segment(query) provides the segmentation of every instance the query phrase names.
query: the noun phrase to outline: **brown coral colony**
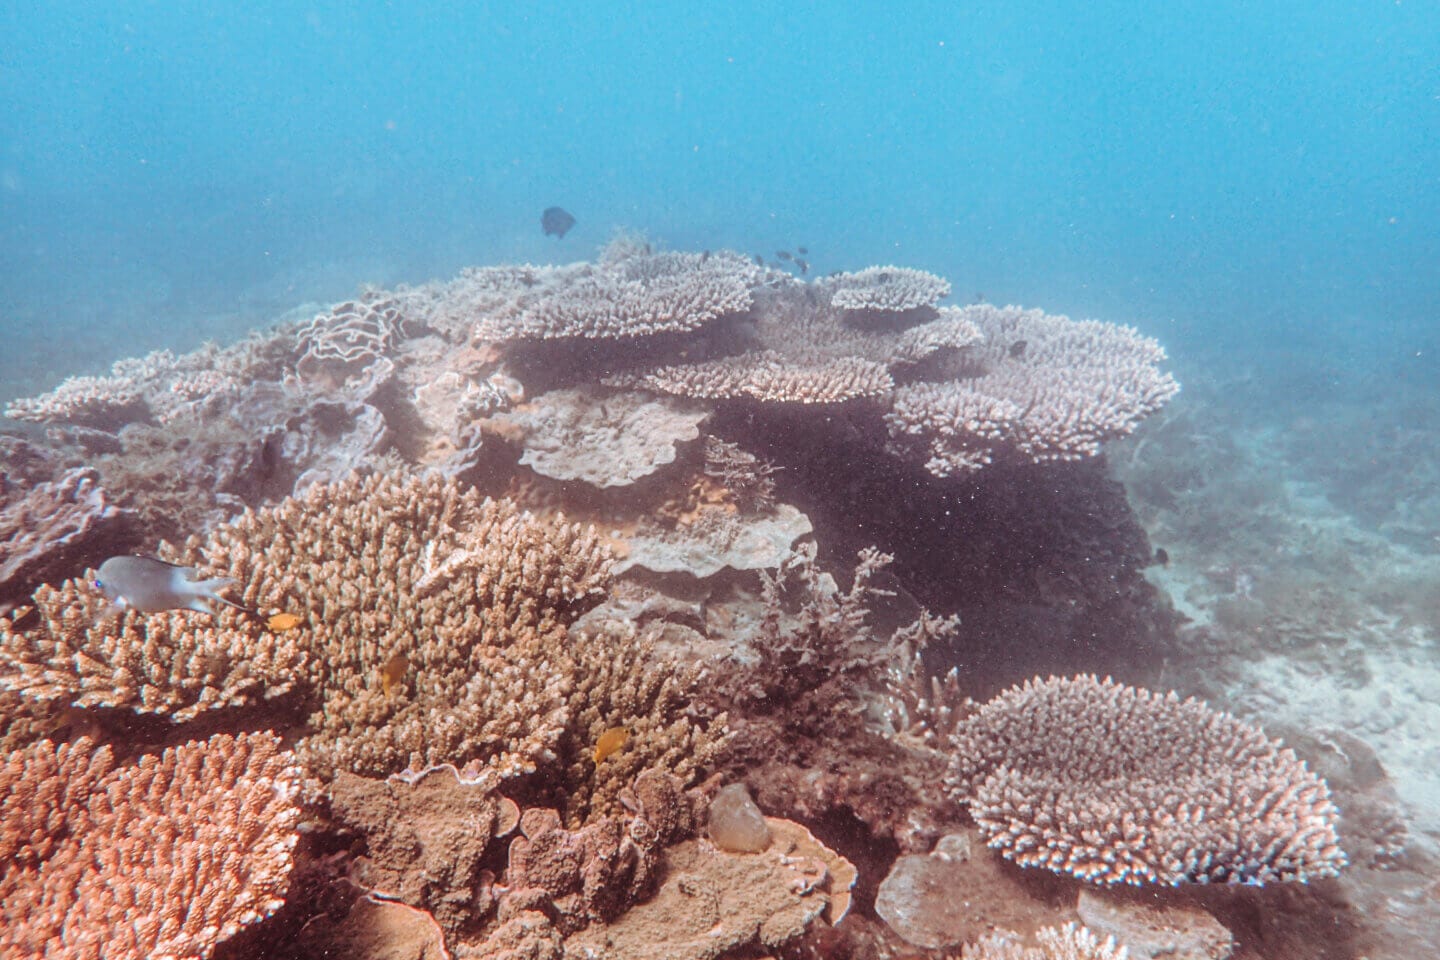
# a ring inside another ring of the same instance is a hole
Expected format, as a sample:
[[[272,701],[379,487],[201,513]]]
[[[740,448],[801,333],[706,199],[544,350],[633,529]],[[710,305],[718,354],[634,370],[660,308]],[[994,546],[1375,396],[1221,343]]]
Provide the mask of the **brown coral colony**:
[[[10,439],[0,518],[13,534],[0,551],[0,708],[5,720],[0,786],[0,953],[67,957],[204,957],[249,937],[259,955],[330,956],[389,924],[463,957],[861,955],[864,936],[898,956],[915,917],[884,926],[874,891],[900,852],[943,859],[970,834],[978,854],[1096,884],[1268,883],[1333,877],[1346,862],[1327,785],[1260,729],[1198,703],[1085,676],[1031,680],[977,705],[985,664],[964,663],[966,592],[994,592],[1023,607],[1100,605],[1057,571],[1076,556],[1121,555],[1104,574],[1148,598],[1122,548],[1046,544],[1011,582],[965,583],[978,568],[952,558],[940,586],[916,575],[910,526],[943,537],[970,501],[1007,505],[1006,535],[1030,522],[1029,477],[1095,494],[1097,474],[1066,473],[1162,407],[1178,390],[1159,344],[1131,328],[1010,307],[943,305],[950,283],[925,271],[887,265],[811,280],[732,252],[664,252],[622,236],[590,263],[469,268],[449,282],[366,292],[305,322],[179,357],[163,351],[10,405],[7,416],[47,426],[48,441]],[[83,574],[83,564],[123,552],[151,555],[229,584],[218,611],[117,609]],[[1043,896],[1024,935],[996,929],[966,944],[922,937],[974,957],[1125,956]],[[899,889],[911,870],[884,890],[882,914],[899,917],[919,898]],[[815,463],[855,464],[849,477]]]

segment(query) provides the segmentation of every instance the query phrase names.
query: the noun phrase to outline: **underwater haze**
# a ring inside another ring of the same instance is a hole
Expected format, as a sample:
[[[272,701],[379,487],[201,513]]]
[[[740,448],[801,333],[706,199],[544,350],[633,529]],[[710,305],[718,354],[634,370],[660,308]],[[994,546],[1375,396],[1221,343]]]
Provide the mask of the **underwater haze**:
[[[415,957],[1117,960],[1154,956],[1284,960],[1418,960],[1440,944],[1440,21],[1434,0],[585,3],[59,2],[0,4],[0,955],[84,960]]]
[[[1241,365],[1303,354],[1435,381],[1440,273],[1440,20],[1427,3],[1126,3],[331,4],[75,3],[5,5],[0,73],[0,315],[10,346],[0,364],[0,394],[35,392],[61,374],[102,371],[115,357],[232,336],[307,301],[344,298],[362,283],[418,282],[472,263],[583,260],[621,226],[675,249],[809,247],[818,272],[896,261],[950,277],[958,295],[1138,324],[1180,355],[1233,355]],[[573,212],[580,224],[559,243],[538,230],[539,211],[555,203]]]

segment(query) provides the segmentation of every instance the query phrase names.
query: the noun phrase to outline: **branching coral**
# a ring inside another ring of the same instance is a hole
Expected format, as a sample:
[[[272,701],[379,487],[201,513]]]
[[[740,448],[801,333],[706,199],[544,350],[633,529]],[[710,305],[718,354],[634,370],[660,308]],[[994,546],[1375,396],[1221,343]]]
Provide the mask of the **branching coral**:
[[[1033,680],[1003,693],[957,725],[949,787],[956,798],[965,801],[990,845],[1021,865],[1044,867],[1098,883],[1264,882],[1334,877],[1346,861],[1336,834],[1338,814],[1324,782],[1261,731],[1193,699],[1183,700],[1081,675],[1072,679]]]
[[[475,339],[485,341],[576,338],[593,339],[627,338],[693,330],[720,316],[742,312],[751,305],[751,289],[762,271],[744,256],[730,252],[709,253],[651,252],[647,245],[624,239],[611,243],[595,263],[556,267],[511,267],[465,272],[443,293],[432,298],[430,310],[441,315],[468,314],[473,318]]]
[[[611,559],[593,531],[521,513],[510,501],[490,501],[448,479],[377,475],[310,487],[303,495],[240,518],[187,545],[187,555],[241,583],[244,603],[307,611],[306,641],[318,660],[315,682],[321,707],[310,716],[313,730],[296,748],[317,774],[340,769],[373,774],[476,760],[506,776],[532,771],[552,753],[564,727],[573,678],[564,638],[566,624],[604,592]]]
[[[58,587],[42,586],[34,594],[35,617],[22,612],[0,619],[0,688],[16,691],[35,701],[60,701],[82,707],[118,707],[185,720],[211,709],[247,704],[289,693],[314,667],[311,652],[301,634],[271,632],[233,609],[213,617],[188,611],[172,611],[147,615],[133,611],[115,612],[109,601],[85,581],[71,580]]]
[[[816,286],[830,294],[830,302],[836,308],[848,311],[900,312],[931,306],[951,293],[950,284],[942,278],[922,270],[892,266],[873,266],[857,272],[843,273],[817,281]]]
[[[218,735],[143,757],[133,764],[117,764],[110,750],[83,739],[58,747],[45,739],[7,757],[0,778],[0,953],[82,960],[105,958],[204,958],[221,941],[275,910],[282,902],[296,836],[298,771],[273,734]]]
[[[753,348],[744,353],[696,363],[659,366],[642,375],[615,380],[674,395],[714,399],[749,398],[772,403],[832,403],[885,396],[894,388],[893,372],[943,350],[966,347],[980,337],[976,327],[952,308],[931,309],[927,303],[918,304],[919,312],[881,313],[881,321],[856,322],[852,314],[827,302],[815,289],[795,281],[759,290],[751,316],[753,327]]]
[[[1130,954],[1126,948],[1117,944],[1113,937],[1101,938],[1085,927],[1072,922],[1060,927],[1045,927],[1035,933],[1033,946],[1027,946],[1022,937],[1008,931],[994,933],[963,949],[959,960],[1128,960]]]
[[[1174,379],[1157,368],[1166,355],[1158,343],[1131,328],[1094,321],[1073,321],[1034,310],[984,305],[965,308],[963,315],[984,333],[984,343],[966,351],[955,379],[910,384],[896,390],[893,409],[886,419],[896,438],[914,438],[929,446],[928,469],[941,477],[976,470],[1000,456],[1031,462],[1080,459],[1097,454],[1101,441],[1131,432],[1142,419],[1162,407],[1179,389]]]

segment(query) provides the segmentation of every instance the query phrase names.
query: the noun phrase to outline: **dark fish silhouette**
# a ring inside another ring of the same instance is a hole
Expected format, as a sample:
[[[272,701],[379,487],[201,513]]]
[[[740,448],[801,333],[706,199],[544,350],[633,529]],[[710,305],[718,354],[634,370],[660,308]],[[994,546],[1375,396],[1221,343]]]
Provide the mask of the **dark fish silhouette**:
[[[1156,563],[1160,564],[1163,567],[1168,567],[1169,559],[1168,552],[1162,547],[1157,547],[1155,553],[1154,558]]]
[[[763,256],[757,253],[754,256],[754,260],[757,266],[765,267],[765,264]]]
[[[793,259],[791,254],[787,251],[781,250],[782,251],[777,251],[776,256],[780,261],[790,261]]]
[[[561,238],[576,224],[575,218],[565,210],[557,206],[548,208],[542,214],[541,223],[544,236],[554,235]]]
[[[800,246],[796,248],[796,251],[799,255],[804,256],[808,255],[808,249],[804,246]]]
[[[1028,344],[1027,340],[1018,340],[1010,345],[1008,352],[1010,357],[1014,359],[1019,359],[1023,357],[1026,351]]]
[[[808,273],[809,265],[808,261],[803,259],[798,258],[794,261],[798,267],[802,275],[803,275]]]

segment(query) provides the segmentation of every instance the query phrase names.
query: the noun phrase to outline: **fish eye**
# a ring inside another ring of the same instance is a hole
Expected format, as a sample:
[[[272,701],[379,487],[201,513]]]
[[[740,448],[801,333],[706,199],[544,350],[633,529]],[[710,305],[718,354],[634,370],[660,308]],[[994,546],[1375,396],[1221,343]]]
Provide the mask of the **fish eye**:
[[[96,580],[91,581],[93,587],[97,589],[103,589],[103,583],[98,579],[94,579]]]

